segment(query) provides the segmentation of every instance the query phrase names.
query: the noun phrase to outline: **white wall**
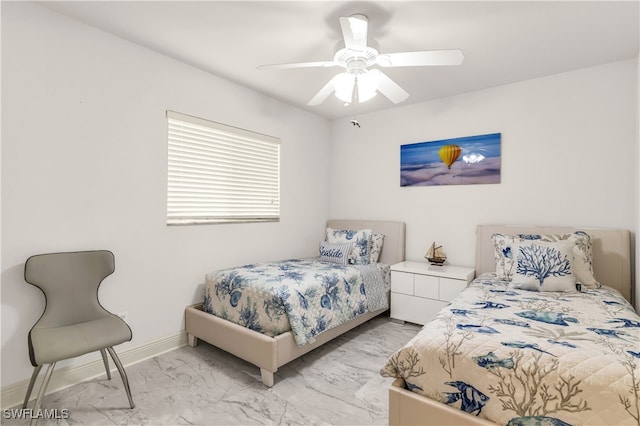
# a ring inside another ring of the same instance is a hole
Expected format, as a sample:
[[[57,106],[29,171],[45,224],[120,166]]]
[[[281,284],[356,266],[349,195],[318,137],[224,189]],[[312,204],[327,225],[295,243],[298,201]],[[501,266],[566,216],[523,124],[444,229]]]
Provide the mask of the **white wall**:
[[[638,62],[633,59],[418,104],[404,106],[358,117],[361,128],[350,126],[347,119],[333,123],[330,217],[405,220],[407,227],[407,259],[421,260],[432,240],[443,244],[451,264],[474,265],[475,226],[482,223],[566,225],[625,228],[637,234],[637,178]],[[399,167],[400,145],[418,142],[490,133],[502,133],[501,184],[429,187],[400,187]]]
[[[87,26],[30,3],[2,2],[2,364],[2,387],[29,378],[31,371],[27,348],[27,333],[44,308],[43,293],[23,281],[24,260],[31,255],[45,252],[104,248],[114,251],[117,271],[102,286],[99,294],[104,305],[114,312],[128,311],[134,340],[117,348],[121,351],[183,331],[183,308],[200,300],[204,274],[219,268],[256,261],[315,255],[328,215],[330,122]],[[281,219],[280,223],[178,227],[166,227],[166,194],[167,108],[281,138]]]

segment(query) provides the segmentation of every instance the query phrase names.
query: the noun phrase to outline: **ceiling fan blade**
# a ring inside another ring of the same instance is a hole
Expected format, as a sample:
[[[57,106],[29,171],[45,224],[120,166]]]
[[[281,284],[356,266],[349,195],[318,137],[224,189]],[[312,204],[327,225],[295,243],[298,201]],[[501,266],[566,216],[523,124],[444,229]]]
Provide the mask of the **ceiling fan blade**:
[[[339,77],[340,73],[331,79],[308,103],[309,106],[313,106],[318,105],[325,101],[335,90],[335,82]]]
[[[396,104],[401,102],[408,98],[409,94],[401,87],[385,74],[379,70],[375,69],[370,71],[378,74],[378,90],[392,102]]]
[[[361,52],[365,51],[367,46],[368,18],[364,15],[357,14],[347,17],[340,17],[339,19],[346,48],[356,51]]]
[[[337,62],[331,61],[321,61],[317,62],[292,63],[261,65],[256,68],[261,69],[285,69],[298,68],[321,67],[327,67],[338,66]]]
[[[438,50],[428,51],[406,52],[383,54],[379,55],[376,59],[377,64],[383,67],[421,66],[456,65],[460,65],[464,58],[463,52],[457,48],[450,50]]]

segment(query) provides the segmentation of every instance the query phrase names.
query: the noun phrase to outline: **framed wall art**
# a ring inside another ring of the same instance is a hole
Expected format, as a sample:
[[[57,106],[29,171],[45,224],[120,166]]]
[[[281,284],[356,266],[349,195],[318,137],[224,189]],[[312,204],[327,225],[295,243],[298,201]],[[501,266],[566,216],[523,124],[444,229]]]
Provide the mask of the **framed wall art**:
[[[500,184],[501,160],[501,132],[481,135],[401,145],[400,150],[400,176],[401,186],[427,186],[481,184]]]

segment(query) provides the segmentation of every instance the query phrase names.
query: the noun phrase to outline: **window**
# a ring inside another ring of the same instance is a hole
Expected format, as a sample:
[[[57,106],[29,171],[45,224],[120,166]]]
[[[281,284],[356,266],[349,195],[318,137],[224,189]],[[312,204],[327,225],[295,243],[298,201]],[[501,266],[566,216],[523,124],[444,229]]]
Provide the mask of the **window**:
[[[168,176],[167,225],[279,221],[280,207],[280,139],[186,115],[167,110],[168,128]]]

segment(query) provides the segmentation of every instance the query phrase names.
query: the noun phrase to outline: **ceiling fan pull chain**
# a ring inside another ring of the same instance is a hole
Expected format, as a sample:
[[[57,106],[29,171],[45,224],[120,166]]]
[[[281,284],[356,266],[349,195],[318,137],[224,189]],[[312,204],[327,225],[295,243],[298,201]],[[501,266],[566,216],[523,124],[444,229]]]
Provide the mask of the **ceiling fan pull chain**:
[[[357,119],[357,109],[359,101],[358,86],[358,78],[356,75],[354,78],[354,84],[352,97],[352,101],[354,118],[350,121],[353,126],[357,126],[359,128],[361,127],[359,122]]]

